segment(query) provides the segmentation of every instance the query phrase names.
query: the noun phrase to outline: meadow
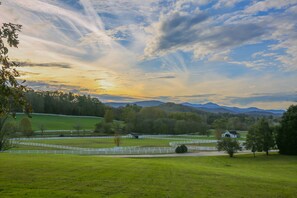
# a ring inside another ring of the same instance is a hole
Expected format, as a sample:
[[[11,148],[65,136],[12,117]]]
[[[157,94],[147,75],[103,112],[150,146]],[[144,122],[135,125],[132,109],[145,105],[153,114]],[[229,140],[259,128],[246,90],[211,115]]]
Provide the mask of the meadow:
[[[32,114],[32,118],[30,118],[30,120],[32,124],[32,129],[35,131],[40,131],[40,126],[44,124],[45,130],[74,130],[74,126],[78,124],[80,124],[82,129],[94,130],[95,126],[95,124],[99,123],[104,118],[98,117],[77,116],[68,116],[49,114],[44,115],[40,114]],[[17,114],[15,122],[19,122],[23,118],[27,116],[23,114],[22,114]]]
[[[269,198],[278,197],[296,197],[297,191],[297,157],[274,154],[267,156],[260,154],[255,158],[250,155],[239,155],[234,158],[230,158],[226,156],[206,157],[151,158],[117,158],[93,156],[65,155],[16,154],[0,153],[0,189],[1,197],[106,197],[249,197],[265,197]]]
[[[110,148],[115,147],[114,139],[112,138],[64,138],[62,139],[35,139],[21,140],[21,142],[28,142],[59,145],[78,147],[85,148]],[[120,145],[122,147],[136,146],[139,147],[169,147],[169,143],[172,142],[176,141],[185,140],[185,138],[180,138],[176,135],[175,138],[169,139],[154,139],[142,138],[138,139],[128,138],[121,138]],[[19,145],[15,145],[17,146],[11,149],[16,150],[39,150],[40,148],[44,149],[47,147],[39,147]],[[197,144],[192,144],[190,145],[197,146],[211,146],[215,147],[217,143],[195,143]]]
[[[48,139],[40,140],[42,139],[36,140],[26,140],[29,142],[60,145],[71,146],[85,148],[108,148],[115,147],[114,139],[112,138],[100,139],[102,138],[77,138],[73,139]],[[169,145],[170,140],[154,139],[131,139],[123,138],[122,137],[120,146],[133,146],[160,147],[168,147]]]

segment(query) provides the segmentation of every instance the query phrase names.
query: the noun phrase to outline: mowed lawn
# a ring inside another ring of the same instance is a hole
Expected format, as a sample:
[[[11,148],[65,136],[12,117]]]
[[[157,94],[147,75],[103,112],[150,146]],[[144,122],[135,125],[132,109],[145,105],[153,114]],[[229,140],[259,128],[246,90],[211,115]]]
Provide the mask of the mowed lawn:
[[[99,123],[103,118],[98,117],[94,117],[74,116],[52,115],[48,115],[32,114],[32,118],[30,118],[31,124],[32,122],[32,127],[34,131],[40,131],[40,125],[44,125],[46,131],[47,130],[74,130],[74,126],[80,123],[82,131],[84,129],[95,129],[95,124]],[[18,114],[16,118],[16,122],[20,122],[20,120],[26,115],[22,114]]]
[[[32,142],[37,143],[52,144],[59,145],[72,146],[84,148],[108,148],[115,147],[114,139],[112,138],[78,138],[70,139],[64,138],[66,139],[47,139],[41,140],[43,139],[31,140],[22,140],[22,142]],[[185,139],[175,139],[177,140],[171,139],[138,139],[122,138],[120,144],[120,146],[125,147],[129,146],[150,147],[170,147],[169,143],[172,142],[177,141],[182,141]],[[216,143],[197,143],[191,145],[195,146],[216,146]],[[17,146],[17,147],[13,149],[22,149],[26,147],[21,147]],[[30,147],[33,148],[35,147]]]
[[[28,142],[42,143],[47,144],[54,144],[59,145],[72,146],[86,148],[108,148],[115,147],[114,139],[112,138],[76,138],[74,139],[54,139],[34,140],[28,140]],[[155,139],[136,139],[122,138],[121,141],[120,146],[134,146],[153,147],[168,147],[171,140]],[[25,142],[24,140],[21,141]]]
[[[116,158],[93,156],[59,155],[29,155],[0,153],[0,192],[1,198],[8,197],[109,197],[229,197],[265,197],[269,198],[278,197],[297,197],[297,156],[283,156],[275,154],[270,156],[260,155],[254,158],[250,155],[239,155],[234,158],[230,158],[226,156],[212,157],[188,157],[166,158]]]

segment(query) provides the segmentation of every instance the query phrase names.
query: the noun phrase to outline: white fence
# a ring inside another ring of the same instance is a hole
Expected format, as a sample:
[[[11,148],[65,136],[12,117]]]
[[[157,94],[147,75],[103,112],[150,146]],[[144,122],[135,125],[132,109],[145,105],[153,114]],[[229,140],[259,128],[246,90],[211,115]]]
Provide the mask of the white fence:
[[[13,153],[30,153],[34,154],[35,153],[40,154],[38,153],[51,154],[71,154],[92,155],[123,155],[123,154],[127,155],[148,154],[165,154],[174,153],[175,149],[174,148],[166,147],[150,147],[152,148],[146,147],[148,148],[139,148],[131,149],[133,148],[127,149],[128,148],[122,149],[99,149],[79,150],[9,150],[4,152]]]
[[[173,147],[177,147],[176,146],[184,144],[185,145],[195,144],[208,143],[217,143],[218,140],[205,140],[201,139],[199,140],[195,139],[191,139],[191,140],[182,141],[178,141],[170,142],[169,145]]]
[[[175,139],[174,137],[175,135],[139,135],[139,139],[159,139],[178,140],[198,140],[196,139],[192,139],[190,138],[206,137],[204,136],[196,135],[198,136],[190,135],[178,135],[177,134]],[[50,137],[32,138],[12,138],[12,140],[26,140],[24,141],[31,140],[40,140],[59,139],[77,139],[86,138],[103,139],[114,138],[114,136],[87,136],[85,137]],[[131,135],[124,135],[120,137],[123,138],[135,138]],[[188,138],[183,138],[185,137],[190,137]]]
[[[71,154],[94,155],[119,155],[123,154],[127,155],[132,154],[130,155],[145,154],[162,154],[175,153],[175,148],[180,145],[184,144],[188,146],[188,151],[217,151],[216,147],[198,146],[194,146],[193,144],[213,143],[217,143],[217,140],[196,139],[184,138],[186,139],[180,138],[173,138],[172,135],[144,135],[140,138],[151,139],[162,139],[183,140],[181,141],[177,141],[169,142],[169,147],[142,147],[136,146],[124,147],[102,148],[84,148],[69,146],[50,144],[39,143],[31,142],[22,142],[22,141],[54,139],[65,139],[88,138],[97,138],[101,139],[114,138],[114,136],[107,136],[85,137],[62,137],[40,138],[25,138],[11,139],[14,144],[49,148],[62,149],[60,150],[9,150],[4,152],[15,153],[40,153],[63,154]],[[131,136],[127,135],[125,136],[121,136],[121,138],[131,138]],[[238,141],[242,144],[245,141]]]
[[[91,155],[128,155],[149,154],[166,154],[175,153],[175,148],[167,147],[138,147],[140,148],[135,148],[115,149],[94,149],[74,150],[8,150],[4,152],[11,153],[18,153],[22,154],[26,153],[31,154],[70,154]],[[213,147],[188,147],[189,152],[190,151],[214,151],[217,150]]]

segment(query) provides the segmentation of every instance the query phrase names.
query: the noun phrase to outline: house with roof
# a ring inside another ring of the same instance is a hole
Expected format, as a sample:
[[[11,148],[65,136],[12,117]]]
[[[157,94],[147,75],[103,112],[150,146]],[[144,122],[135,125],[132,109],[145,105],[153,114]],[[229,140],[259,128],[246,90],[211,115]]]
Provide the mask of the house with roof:
[[[232,130],[226,130],[222,135],[223,139],[224,137],[235,138],[239,138],[239,133],[236,132],[238,131]]]

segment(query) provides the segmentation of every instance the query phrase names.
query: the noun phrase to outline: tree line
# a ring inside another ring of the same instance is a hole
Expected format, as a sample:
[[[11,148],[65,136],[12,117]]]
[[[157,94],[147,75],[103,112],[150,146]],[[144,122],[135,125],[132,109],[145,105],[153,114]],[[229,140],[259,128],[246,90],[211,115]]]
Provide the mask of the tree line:
[[[89,95],[80,95],[71,93],[71,92],[67,93],[56,91],[37,91],[31,90],[27,92],[26,91],[25,96],[32,107],[33,112],[38,113],[58,114],[71,115],[97,116],[104,116],[105,109],[105,105],[96,98],[92,97]]]
[[[190,112],[180,112],[181,110],[179,106],[175,111],[171,109],[170,112],[166,107],[142,107],[135,105],[128,105],[124,107],[116,108],[109,107],[105,105],[97,98],[92,97],[89,95],[83,95],[75,94],[70,92],[68,93],[56,91],[38,91],[30,90],[25,93],[25,96],[28,102],[32,107],[32,111],[36,113],[62,114],[67,115],[94,116],[102,117],[107,115],[113,119],[126,122],[126,125],[124,131],[129,132],[133,131],[134,132],[146,134],[169,134],[192,133],[198,132],[204,135],[208,135],[208,129],[213,128],[218,132],[218,137],[225,129],[246,130],[256,122],[259,118],[254,116],[244,115],[236,115],[219,113],[219,114],[194,111]],[[111,133],[112,125],[108,122],[97,125],[95,130],[98,131]],[[274,118],[269,118],[269,122],[275,122]]]
[[[257,117],[254,117],[247,115],[213,114],[215,113],[197,112],[189,112],[167,111],[163,110],[162,107],[140,107],[136,105],[126,105],[125,107],[115,108],[107,108],[104,116],[106,121],[103,123],[99,123],[96,127],[96,131],[105,132],[111,132],[112,127],[111,123],[113,119],[120,120],[125,122],[124,132],[133,132],[143,134],[182,134],[197,133],[203,135],[209,135],[210,133],[209,129],[214,129],[218,132],[218,136],[227,129],[246,130],[254,124],[261,118]],[[273,119],[268,118],[269,122],[274,123]]]
[[[297,105],[291,105],[281,118],[279,125],[271,126],[266,118],[262,118],[252,125],[248,131],[245,144],[244,143],[245,148],[251,150],[255,156],[255,152],[266,152],[266,155],[268,155],[271,149],[278,149],[280,154],[293,155],[297,155]],[[218,150],[223,150],[227,152],[231,158],[233,154],[242,149],[239,143],[236,139],[228,138],[224,138],[219,141],[217,146]]]

